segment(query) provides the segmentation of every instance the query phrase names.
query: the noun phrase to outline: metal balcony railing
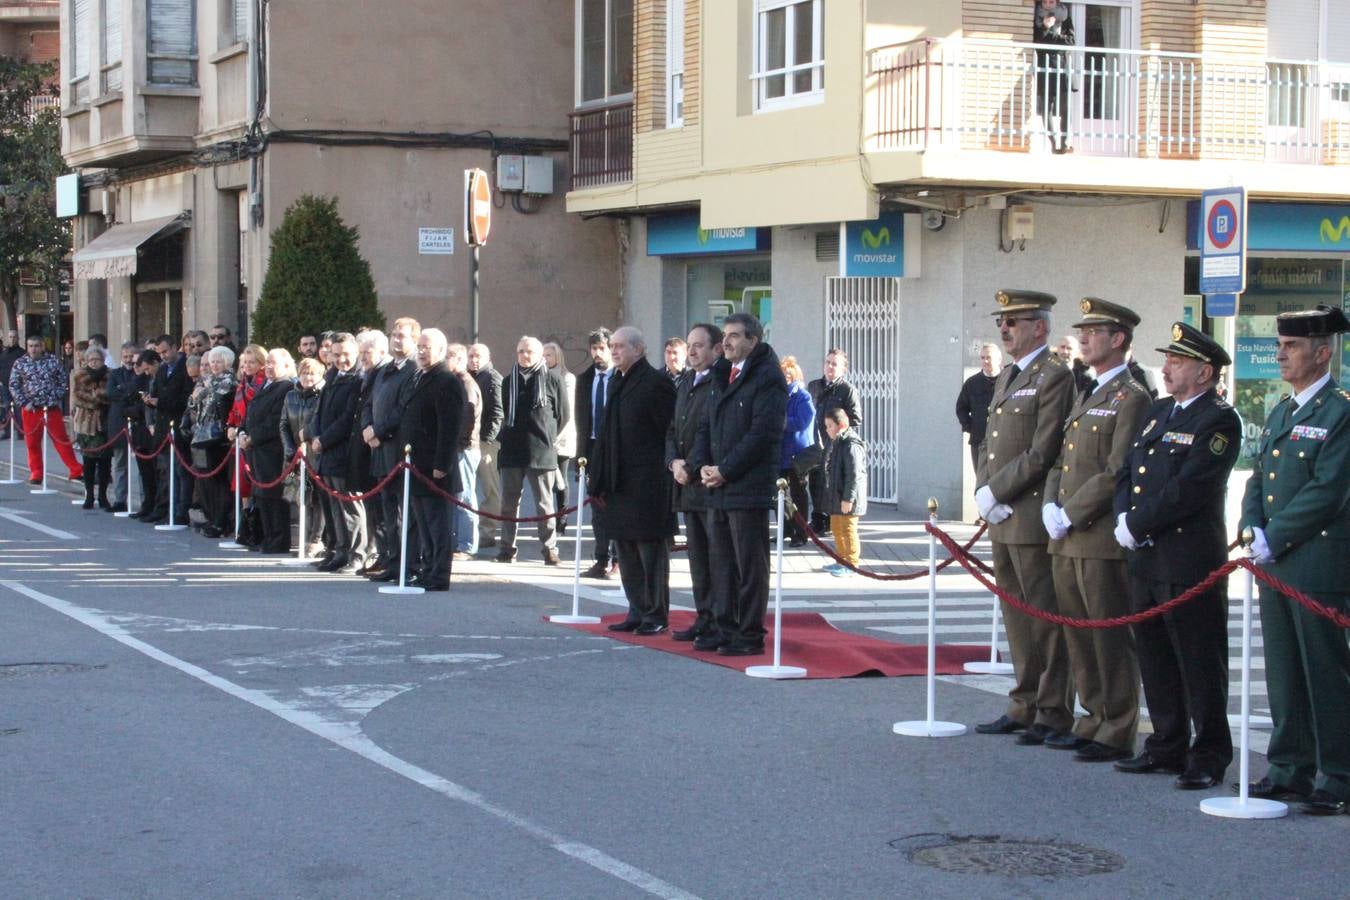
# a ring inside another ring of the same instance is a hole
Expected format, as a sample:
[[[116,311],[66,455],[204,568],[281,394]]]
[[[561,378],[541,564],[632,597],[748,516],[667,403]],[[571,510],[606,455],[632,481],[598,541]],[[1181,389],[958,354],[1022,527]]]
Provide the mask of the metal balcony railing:
[[[34,118],[42,111],[46,109],[59,109],[60,105],[60,97],[56,95],[38,94],[29,98],[25,105],[26,114],[30,119]]]
[[[630,182],[632,178],[633,160],[633,103],[630,101],[569,113],[570,129],[571,190],[603,185]]]
[[[918,150],[936,147],[1014,151],[1051,150],[1065,145],[1080,153],[1119,157],[1244,159],[1319,164],[1350,164],[1350,67],[1315,62],[1209,57],[1193,54],[1066,47],[971,39],[927,39],[869,51],[866,80],[869,108],[868,147],[875,150]]]

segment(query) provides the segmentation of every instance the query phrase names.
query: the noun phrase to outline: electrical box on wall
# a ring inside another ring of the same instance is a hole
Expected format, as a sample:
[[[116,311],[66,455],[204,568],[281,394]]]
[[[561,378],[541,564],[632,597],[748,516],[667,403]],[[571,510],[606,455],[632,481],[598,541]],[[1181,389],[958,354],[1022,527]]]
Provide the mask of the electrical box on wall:
[[[1030,240],[1034,235],[1034,215],[1033,208],[1028,205],[1015,205],[1007,207],[1004,216],[1004,238],[1007,242]]]
[[[525,186],[525,157],[518,154],[506,154],[496,157],[496,187],[499,191],[508,192],[518,192],[523,190]]]
[[[547,195],[553,193],[553,158],[548,156],[525,156],[524,161],[524,193],[534,195]]]

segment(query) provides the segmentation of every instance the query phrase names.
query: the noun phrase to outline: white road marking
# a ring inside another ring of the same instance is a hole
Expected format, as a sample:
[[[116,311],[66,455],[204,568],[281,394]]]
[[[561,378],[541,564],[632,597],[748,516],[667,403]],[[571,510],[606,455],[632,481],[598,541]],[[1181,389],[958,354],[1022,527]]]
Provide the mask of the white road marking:
[[[78,536],[70,532],[48,526],[38,522],[28,520],[24,517],[27,513],[8,511],[0,511],[0,517],[15,523],[29,528],[54,538],[62,540],[75,540]]]
[[[670,900],[698,900],[695,895],[583,843],[574,841],[496,803],[478,793],[389,753],[365,736],[357,724],[328,722],[314,712],[297,708],[279,701],[265,693],[244,687],[176,657],[132,636],[100,614],[35,590],[15,581],[3,580],[0,585],[42,604],[146,656],[273,715],[428,789],[501,820],[561,853],[586,864],[605,874],[630,884],[652,895]]]

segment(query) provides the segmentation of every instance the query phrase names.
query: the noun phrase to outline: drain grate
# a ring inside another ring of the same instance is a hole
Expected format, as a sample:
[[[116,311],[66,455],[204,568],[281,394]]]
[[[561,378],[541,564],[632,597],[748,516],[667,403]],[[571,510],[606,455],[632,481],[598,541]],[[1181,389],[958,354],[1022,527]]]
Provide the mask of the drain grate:
[[[930,834],[913,835],[890,842],[890,846],[905,852],[911,862],[954,873],[1016,877],[1078,877],[1115,872],[1124,867],[1126,861],[1115,853],[1074,843],[1017,839],[994,835]]]
[[[106,665],[91,665],[75,663],[53,662],[30,662],[28,663],[18,663],[0,664],[0,678],[18,678],[77,673],[105,669]]]

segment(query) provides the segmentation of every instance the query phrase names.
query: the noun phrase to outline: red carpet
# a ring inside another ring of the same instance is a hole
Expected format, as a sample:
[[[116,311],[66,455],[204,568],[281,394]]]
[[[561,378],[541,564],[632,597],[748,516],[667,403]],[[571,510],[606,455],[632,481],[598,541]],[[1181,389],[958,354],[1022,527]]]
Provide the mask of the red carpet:
[[[784,631],[780,664],[807,668],[807,678],[844,678],[866,676],[884,677],[925,675],[927,670],[927,645],[901,644],[835,629],[820,614],[796,612],[783,614]],[[773,615],[767,617],[766,653],[762,656],[726,657],[713,653],[693,651],[691,643],[673,641],[669,632],[653,637],[637,637],[630,633],[608,631],[606,625],[623,620],[623,613],[604,617],[600,625],[568,625],[574,629],[742,671],[753,665],[773,665]],[[963,674],[963,663],[988,659],[989,646],[955,646],[939,645],[936,649],[936,674]],[[671,631],[686,628],[693,622],[693,613],[672,610],[670,614]]]

